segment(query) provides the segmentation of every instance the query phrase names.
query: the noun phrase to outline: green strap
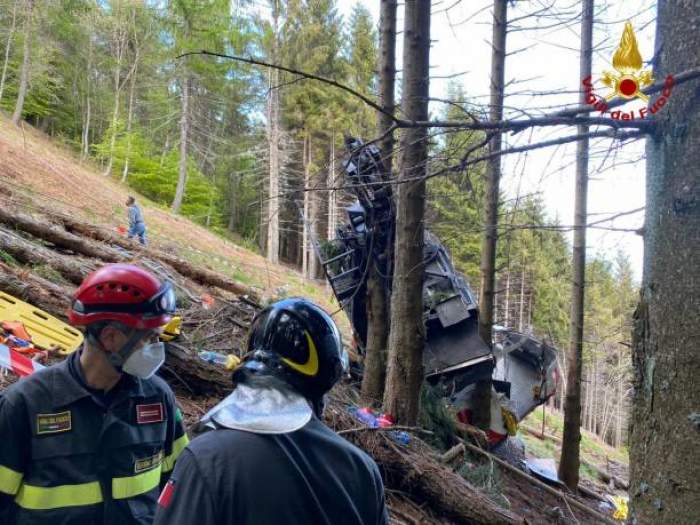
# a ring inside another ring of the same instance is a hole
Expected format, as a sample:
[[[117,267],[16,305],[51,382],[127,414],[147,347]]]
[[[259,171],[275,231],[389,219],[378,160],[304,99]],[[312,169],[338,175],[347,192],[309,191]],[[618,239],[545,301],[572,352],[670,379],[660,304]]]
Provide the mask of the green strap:
[[[185,448],[189,442],[188,434],[183,434],[182,436],[174,441],[172,445],[172,452],[168,456],[164,458],[163,463],[163,472],[167,472],[171,471],[174,467],[175,462],[179,456]]]
[[[0,492],[14,496],[19,489],[23,478],[23,474],[2,465],[0,465]]]
[[[101,489],[98,481],[88,483],[50,487],[42,487],[24,484],[20,488],[14,501],[22,508],[33,510],[46,510],[69,507],[89,505],[100,503],[103,501]]]
[[[158,465],[157,467],[137,475],[112,479],[112,497],[115,499],[127,499],[147,492],[159,486],[161,475],[161,465]]]

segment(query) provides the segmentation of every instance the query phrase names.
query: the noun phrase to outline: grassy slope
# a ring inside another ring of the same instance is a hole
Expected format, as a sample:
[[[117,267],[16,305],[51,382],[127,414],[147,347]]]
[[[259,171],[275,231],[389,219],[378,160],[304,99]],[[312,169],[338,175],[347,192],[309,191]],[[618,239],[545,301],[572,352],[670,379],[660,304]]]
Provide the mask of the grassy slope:
[[[595,464],[606,470],[607,459],[626,465],[629,463],[627,448],[617,449],[608,445],[591,433],[582,428],[581,433],[581,446],[580,451],[582,461]],[[551,457],[558,461],[560,454],[560,449],[559,445],[550,440],[541,440],[524,432],[520,432],[519,437],[525,442],[527,454],[534,457],[544,458]],[[545,416],[545,431],[561,438],[563,431],[563,418],[560,413],[548,409]],[[538,430],[542,429],[542,409],[537,409],[524,420],[525,424]],[[580,475],[591,480],[597,480],[597,475],[585,463],[580,466]]]
[[[58,146],[56,141],[26,124],[21,128],[15,128],[7,118],[0,116],[0,205],[9,199],[16,203],[21,202],[25,211],[31,213],[48,208],[55,212],[69,214],[113,230],[127,223],[125,201],[128,194],[135,194],[144,211],[150,241],[153,245],[172,251],[194,263],[220,272],[260,290],[262,296],[272,296],[277,288],[285,285],[288,294],[308,297],[323,305],[328,311],[336,311],[337,305],[325,284],[305,280],[297,271],[282,265],[269,264],[263,256],[240,246],[182,217],[174,215],[166,208],[138,195],[112,177],[103,176],[98,166],[89,161],[81,163],[78,156],[72,150]],[[343,315],[340,323],[348,327]]]

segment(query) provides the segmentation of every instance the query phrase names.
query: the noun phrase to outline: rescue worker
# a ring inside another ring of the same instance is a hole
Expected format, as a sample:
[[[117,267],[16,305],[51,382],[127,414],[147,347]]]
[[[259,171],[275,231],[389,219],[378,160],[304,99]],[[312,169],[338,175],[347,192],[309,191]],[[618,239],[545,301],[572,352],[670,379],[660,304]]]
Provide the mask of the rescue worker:
[[[335,323],[321,308],[304,299],[293,298],[280,301],[263,310],[253,321],[243,362],[233,373],[234,391],[206,415],[199,424],[207,431],[194,439],[182,454],[169,481],[160,495],[155,525],[234,524],[238,525],[353,524],[384,524],[388,522],[382,480],[377,466],[370,457],[325,426],[321,419],[325,395],[347,370],[348,358]]]
[[[145,246],[147,244],[146,237],[146,229],[142,210],[136,203],[134,196],[129,196],[126,201],[126,205],[128,209],[128,220],[129,224],[128,237],[130,239],[136,236],[138,237],[140,243]]]
[[[0,399],[0,523],[22,525],[152,524],[158,495],[174,465],[176,459],[188,442],[173,393],[165,382],[154,374],[164,360],[163,343],[158,342],[159,333],[175,311],[175,296],[170,283],[161,284],[158,279],[144,269],[128,264],[110,264],[90,273],[76,292],[68,316],[72,325],[85,327],[86,341],[82,348],[60,363],[41,370],[11,386]]]

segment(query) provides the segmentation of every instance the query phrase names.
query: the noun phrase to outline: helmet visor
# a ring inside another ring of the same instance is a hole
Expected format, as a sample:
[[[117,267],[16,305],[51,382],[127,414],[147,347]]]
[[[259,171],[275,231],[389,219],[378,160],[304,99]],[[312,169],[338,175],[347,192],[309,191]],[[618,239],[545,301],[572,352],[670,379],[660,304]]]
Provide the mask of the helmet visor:
[[[162,315],[171,315],[175,313],[177,305],[176,295],[173,287],[171,283],[166,280],[158,292],[148,301],[146,310],[144,313],[155,316]]]

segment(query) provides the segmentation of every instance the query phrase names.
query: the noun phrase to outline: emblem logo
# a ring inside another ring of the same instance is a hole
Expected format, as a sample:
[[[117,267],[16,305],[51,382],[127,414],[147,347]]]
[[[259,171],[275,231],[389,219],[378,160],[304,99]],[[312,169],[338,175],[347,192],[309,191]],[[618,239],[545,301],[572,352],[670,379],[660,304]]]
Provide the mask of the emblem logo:
[[[650,70],[642,70],[642,58],[638,49],[636,37],[631,23],[627,21],[625,26],[619,46],[614,55],[612,61],[615,72],[604,71],[602,78],[602,83],[614,91],[605,97],[607,101],[617,96],[627,99],[639,98],[647,103],[650,98],[639,90],[653,84],[654,79]]]
[[[602,114],[609,113],[611,118],[617,120],[626,120],[645,119],[648,115],[657,113],[667,102],[671,95],[674,80],[672,75],[668,75],[664,80],[664,84],[660,95],[652,104],[648,105],[649,97],[641,91],[655,82],[650,69],[643,69],[642,57],[639,51],[635,34],[631,24],[628,20],[625,25],[619,46],[613,56],[612,63],[614,71],[605,70],[600,78],[601,84],[613,90],[604,97],[596,94],[591,75],[582,80],[583,89],[586,95],[586,102]],[[625,111],[621,110],[609,111],[608,101],[618,97],[626,101],[637,99],[641,100],[645,105]]]

